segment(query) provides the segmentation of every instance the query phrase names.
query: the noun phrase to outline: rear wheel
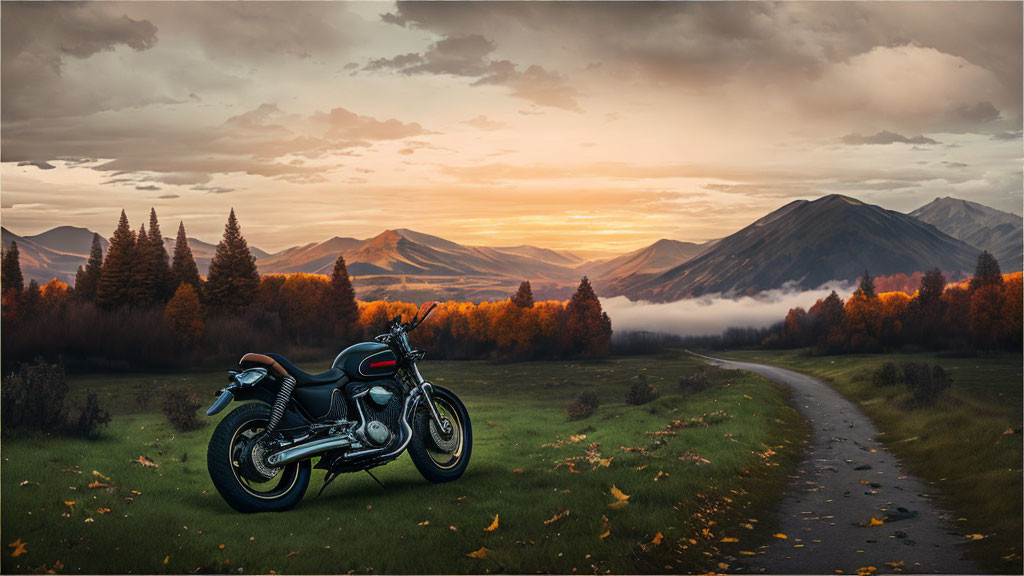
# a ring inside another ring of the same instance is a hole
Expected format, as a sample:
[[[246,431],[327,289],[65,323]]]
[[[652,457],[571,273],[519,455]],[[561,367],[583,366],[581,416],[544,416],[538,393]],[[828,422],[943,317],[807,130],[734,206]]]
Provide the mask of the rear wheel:
[[[243,404],[231,412],[219,423],[210,440],[207,457],[208,470],[215,487],[226,502],[234,509],[241,512],[266,512],[287,510],[298,504],[305,493],[311,478],[311,464],[309,460],[291,463],[277,468],[268,466],[264,461],[265,451],[257,441],[264,431],[270,416],[270,407],[257,403]]]
[[[433,419],[427,406],[421,405],[414,416],[413,433],[408,450],[411,458],[419,471],[429,482],[438,483],[452,481],[461,477],[468,465],[472,449],[472,432],[469,414],[461,400],[451,391],[441,387],[433,386],[432,393],[434,403],[443,422],[451,424],[440,429]]]

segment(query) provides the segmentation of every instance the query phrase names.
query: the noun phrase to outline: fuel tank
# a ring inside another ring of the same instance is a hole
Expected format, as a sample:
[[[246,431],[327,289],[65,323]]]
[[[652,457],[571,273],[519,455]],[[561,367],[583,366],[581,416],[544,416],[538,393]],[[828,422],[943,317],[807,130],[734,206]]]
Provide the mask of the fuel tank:
[[[397,370],[397,358],[389,347],[385,344],[374,342],[363,342],[351,346],[342,351],[334,360],[333,367],[343,370],[351,380],[370,380],[394,375]]]

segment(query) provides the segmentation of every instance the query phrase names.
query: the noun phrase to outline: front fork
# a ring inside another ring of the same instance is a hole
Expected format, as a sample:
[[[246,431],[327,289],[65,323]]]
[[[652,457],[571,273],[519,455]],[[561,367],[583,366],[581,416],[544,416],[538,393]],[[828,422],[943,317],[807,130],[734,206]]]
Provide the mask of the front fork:
[[[422,392],[427,400],[426,404],[429,410],[431,416],[438,429],[446,435],[453,433],[452,424],[448,420],[441,417],[434,403],[432,392],[433,392],[432,384],[426,381],[422,376],[415,362],[411,362],[411,375],[416,385]]]

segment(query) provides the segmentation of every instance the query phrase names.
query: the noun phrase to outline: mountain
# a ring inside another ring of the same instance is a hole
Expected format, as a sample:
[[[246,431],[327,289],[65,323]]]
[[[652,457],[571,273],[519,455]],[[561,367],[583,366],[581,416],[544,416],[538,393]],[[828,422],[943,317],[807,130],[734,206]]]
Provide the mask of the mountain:
[[[635,274],[663,272],[686,262],[699,255],[706,249],[708,245],[666,239],[662,239],[644,248],[610,259],[586,263],[578,268],[601,283],[611,283]]]
[[[981,250],[987,250],[995,256],[1005,272],[1020,271],[1024,266],[1024,219],[1020,216],[999,210],[977,203],[950,197],[936,199],[910,213],[913,217],[933,225],[940,230]]]
[[[911,216],[872,205],[842,195],[829,195],[813,201],[795,201],[769,214],[736,233],[720,240],[704,254],[660,274],[636,274],[620,282],[621,291],[633,299],[669,301],[712,293],[746,295],[787,285],[802,288],[812,288],[834,280],[854,280],[866,269],[877,276],[926,270],[936,267],[953,274],[972,271],[978,254],[976,249]]]
[[[45,233],[34,236],[21,237],[2,227],[0,237],[4,250],[9,249],[11,242],[17,242],[21,268],[26,281],[33,279],[42,284],[55,278],[65,283],[72,284],[78,267],[86,262],[91,245],[92,233],[88,232],[88,239],[80,249],[66,244],[67,236],[66,231],[54,234]],[[54,250],[38,241],[50,242],[65,250]],[[107,242],[103,240],[105,249]]]
[[[352,238],[333,237],[327,241],[289,248],[273,254],[257,255],[257,264],[261,273],[277,273],[295,272],[318,273],[325,269],[329,274],[338,255],[356,248],[361,245],[363,241]]]
[[[83,256],[87,258],[91,248],[94,233],[86,228],[67,226],[61,226],[33,236],[26,236],[25,238],[39,245],[56,252]],[[101,243],[105,255],[109,244],[108,239],[101,237]]]

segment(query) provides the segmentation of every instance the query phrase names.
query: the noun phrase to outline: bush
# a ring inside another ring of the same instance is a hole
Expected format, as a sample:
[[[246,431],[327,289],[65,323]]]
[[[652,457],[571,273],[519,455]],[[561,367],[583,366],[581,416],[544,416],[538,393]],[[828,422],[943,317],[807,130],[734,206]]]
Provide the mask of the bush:
[[[599,406],[599,399],[597,395],[594,391],[588,390],[579,394],[576,400],[570,405],[566,409],[568,420],[573,421],[585,419],[593,414]]]
[[[704,367],[700,367],[697,371],[690,375],[680,378],[679,383],[680,391],[684,394],[693,394],[708,389],[710,386],[707,376],[706,371]]]
[[[938,399],[942,392],[951,386],[953,380],[946,371],[940,366],[931,367],[924,363],[908,363],[903,365],[903,384],[912,395],[911,404],[918,407],[932,405]]]
[[[872,375],[872,383],[876,386],[882,387],[885,386],[896,386],[902,383],[902,379],[900,369],[892,362],[887,362],[876,369]]]
[[[53,431],[64,429],[67,422],[65,401],[68,389],[64,371],[61,366],[44,362],[40,357],[31,363],[23,364],[18,371],[5,378],[0,393],[3,425],[10,429],[23,429]]]
[[[166,394],[162,406],[162,410],[170,424],[178,431],[187,431],[196,430],[202,427],[202,423],[196,413],[201,405],[197,394],[192,388],[186,386],[183,390],[170,391]]]
[[[111,419],[109,413],[100,407],[97,395],[93,392],[88,393],[85,405],[81,408],[77,419],[69,421],[67,427],[67,431],[72,435],[90,439],[96,439],[99,435],[98,430],[99,426],[107,426]]]
[[[63,366],[47,363],[38,357],[34,362],[22,365],[19,370],[6,378],[0,391],[3,425],[10,430],[35,430],[64,433],[91,439],[98,437],[98,427],[110,423],[109,413],[101,408],[97,396],[92,393],[88,394],[85,405],[81,407],[77,418],[70,419],[67,403],[68,386]]]
[[[630,405],[642,405],[657,399],[661,394],[654,385],[648,383],[645,374],[639,374],[626,393],[625,398],[626,403]]]

